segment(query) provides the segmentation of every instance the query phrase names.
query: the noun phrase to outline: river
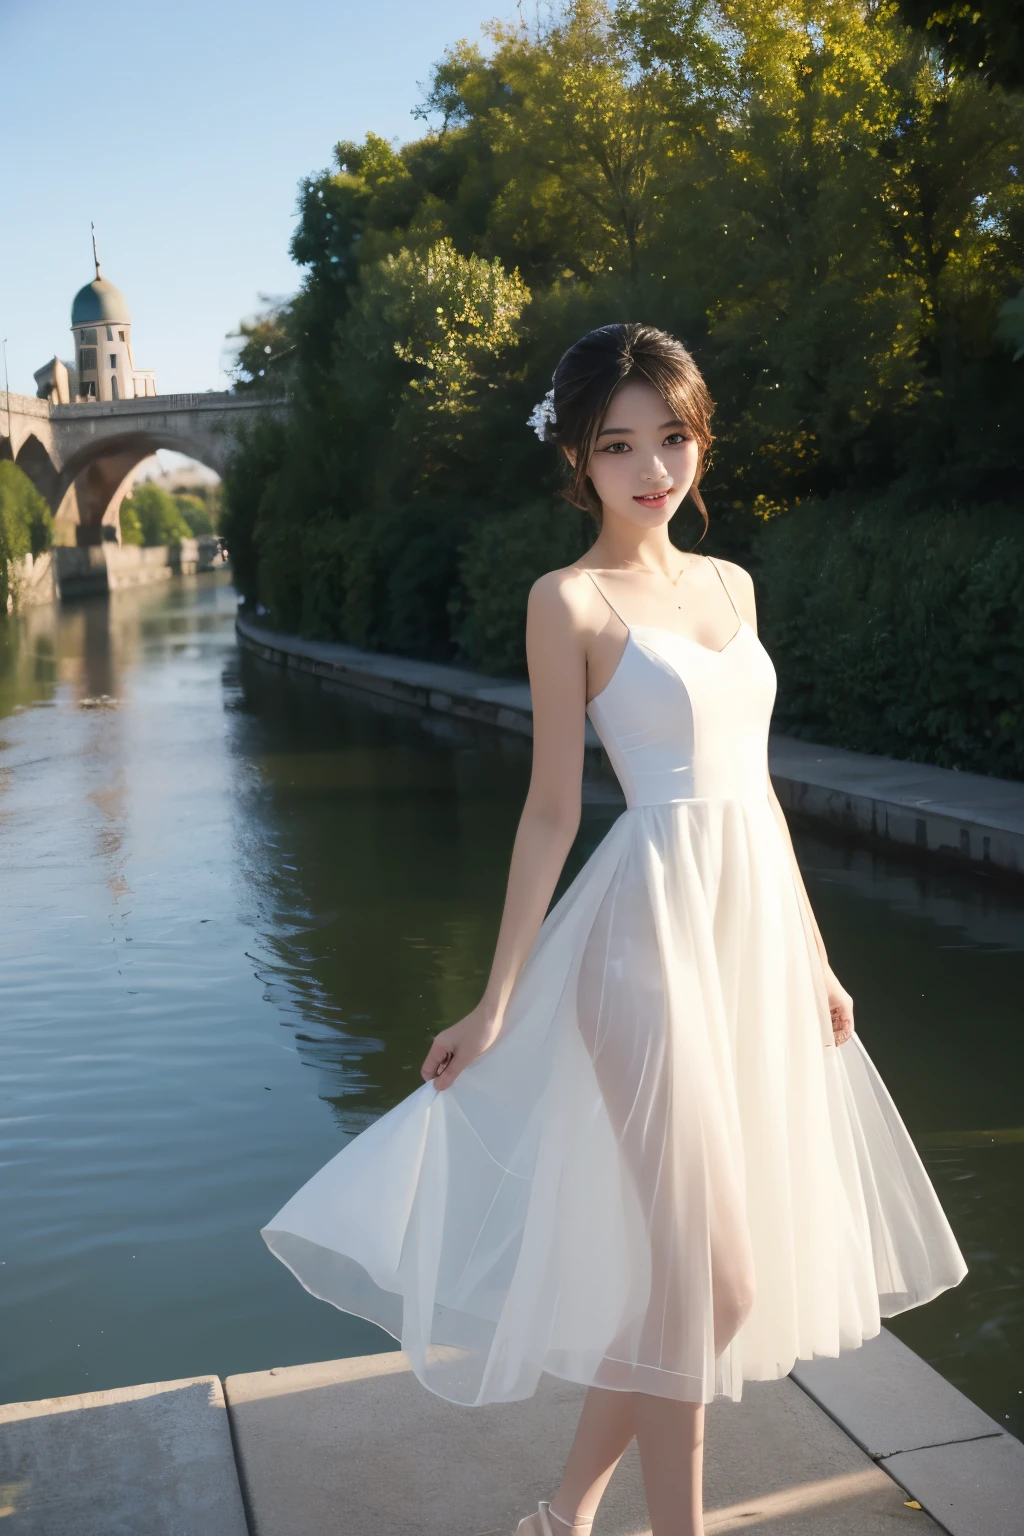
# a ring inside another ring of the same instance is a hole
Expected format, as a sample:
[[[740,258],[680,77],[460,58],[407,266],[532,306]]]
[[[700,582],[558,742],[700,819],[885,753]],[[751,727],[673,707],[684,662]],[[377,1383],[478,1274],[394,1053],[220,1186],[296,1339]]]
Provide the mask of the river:
[[[297,1186],[365,1125],[416,1087],[430,1037],[477,1001],[490,958],[529,767],[529,743],[475,726],[330,694],[240,655],[233,640],[234,592],[220,573],[0,622],[0,1400],[13,1401],[211,1372],[224,1374],[393,1348],[389,1336],[308,1296],[266,1249],[258,1230]],[[950,875],[798,830],[797,850],[834,967],[855,997],[858,1026],[927,1162],[972,1270],[961,1288],[892,1323],[896,1332],[1009,1429],[1024,1433],[1024,1147],[1020,1000],[1024,992],[1024,894],[969,873]],[[620,810],[614,791],[590,787],[583,825],[560,891]]]

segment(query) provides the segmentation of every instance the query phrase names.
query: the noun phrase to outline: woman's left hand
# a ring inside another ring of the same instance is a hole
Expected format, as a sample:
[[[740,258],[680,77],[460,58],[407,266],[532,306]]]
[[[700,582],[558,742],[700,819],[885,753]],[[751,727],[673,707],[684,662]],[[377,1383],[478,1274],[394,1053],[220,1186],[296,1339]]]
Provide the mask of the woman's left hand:
[[[853,999],[836,977],[830,968],[825,969],[825,979],[833,1033],[833,1042],[837,1047],[845,1043],[852,1037],[854,1031]]]

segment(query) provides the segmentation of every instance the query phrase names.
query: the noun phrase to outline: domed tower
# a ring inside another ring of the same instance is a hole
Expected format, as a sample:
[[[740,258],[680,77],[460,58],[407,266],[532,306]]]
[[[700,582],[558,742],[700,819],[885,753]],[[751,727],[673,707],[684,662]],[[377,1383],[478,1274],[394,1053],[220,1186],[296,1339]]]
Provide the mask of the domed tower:
[[[84,400],[116,401],[156,395],[155,372],[136,369],[133,361],[131,345],[131,319],[128,304],[120,290],[102,276],[93,231],[93,248],[96,277],[76,294],[72,305],[71,326],[75,340],[78,398]]]

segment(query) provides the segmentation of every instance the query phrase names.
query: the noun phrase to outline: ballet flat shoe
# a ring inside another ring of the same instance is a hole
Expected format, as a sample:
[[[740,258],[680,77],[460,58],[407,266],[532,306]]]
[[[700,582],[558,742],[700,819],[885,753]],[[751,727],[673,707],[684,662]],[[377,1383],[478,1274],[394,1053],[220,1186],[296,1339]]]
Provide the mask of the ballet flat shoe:
[[[549,1514],[549,1501],[540,1501],[535,1512],[523,1518],[516,1528],[515,1536],[555,1536],[552,1522]],[[561,1530],[567,1529],[562,1525]]]
[[[538,1503],[537,1511],[523,1518],[516,1528],[515,1536],[563,1536],[568,1536],[575,1530],[586,1536],[593,1522],[570,1525],[559,1517],[550,1514],[550,1501],[543,1500]]]

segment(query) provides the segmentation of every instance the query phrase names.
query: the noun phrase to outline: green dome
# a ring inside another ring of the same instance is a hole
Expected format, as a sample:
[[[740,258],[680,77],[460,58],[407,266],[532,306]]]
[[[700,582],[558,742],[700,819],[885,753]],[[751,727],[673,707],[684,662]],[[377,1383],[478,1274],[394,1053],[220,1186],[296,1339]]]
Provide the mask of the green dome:
[[[73,301],[71,316],[72,327],[99,323],[120,324],[130,323],[130,313],[128,305],[122,293],[106,279],[99,277],[79,290]]]

